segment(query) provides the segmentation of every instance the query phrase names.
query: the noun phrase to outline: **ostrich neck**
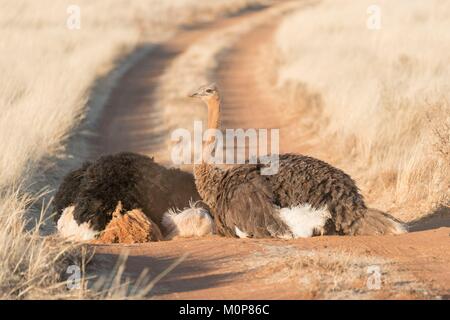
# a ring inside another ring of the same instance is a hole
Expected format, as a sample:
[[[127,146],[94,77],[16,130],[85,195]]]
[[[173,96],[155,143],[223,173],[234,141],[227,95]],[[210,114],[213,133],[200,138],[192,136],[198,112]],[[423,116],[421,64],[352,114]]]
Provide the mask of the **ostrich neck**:
[[[194,166],[194,172],[195,182],[199,193],[202,198],[208,205],[211,209],[215,207],[215,201],[218,190],[217,187],[222,177],[222,170],[212,164],[208,163],[207,159],[205,159],[205,154],[203,151],[202,156],[201,163]],[[208,124],[207,129],[220,129],[220,112],[221,106],[220,99],[216,98],[212,98],[207,102],[208,112]],[[214,138],[205,143],[204,150],[210,150],[216,142]]]
[[[208,108],[208,129],[220,129],[220,116],[221,106],[220,99],[213,98],[209,100],[207,104]]]

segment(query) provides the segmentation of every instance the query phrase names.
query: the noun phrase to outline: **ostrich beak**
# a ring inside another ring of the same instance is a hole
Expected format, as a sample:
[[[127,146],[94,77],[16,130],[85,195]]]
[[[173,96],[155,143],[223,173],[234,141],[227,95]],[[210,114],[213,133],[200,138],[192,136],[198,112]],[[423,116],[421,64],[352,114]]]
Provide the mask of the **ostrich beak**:
[[[195,91],[191,93],[187,96],[192,98],[199,97],[200,96],[198,92],[199,91]]]

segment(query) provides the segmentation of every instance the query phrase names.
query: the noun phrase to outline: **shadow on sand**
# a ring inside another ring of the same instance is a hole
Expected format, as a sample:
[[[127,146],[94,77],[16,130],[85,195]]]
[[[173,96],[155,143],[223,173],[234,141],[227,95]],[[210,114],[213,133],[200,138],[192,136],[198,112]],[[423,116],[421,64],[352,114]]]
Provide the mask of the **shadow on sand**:
[[[159,281],[155,285],[146,296],[158,299],[158,297],[164,298],[164,295],[171,294],[171,295],[184,292],[196,291],[208,288],[220,287],[234,280],[241,275],[241,272],[223,272],[219,273],[215,271],[214,265],[219,264],[227,258],[218,258],[204,259],[200,260],[187,256],[185,260],[181,261],[177,266]],[[178,258],[177,256],[159,256],[157,257],[140,255],[128,257],[125,263],[125,269],[121,279],[126,280],[131,284],[135,282],[146,268],[149,272],[150,279],[153,279],[168,269]],[[119,254],[100,253],[95,255],[93,262],[87,271],[90,276],[99,277],[104,276],[108,277],[119,259]]]
[[[415,232],[435,229],[443,227],[450,227],[450,206],[441,206],[433,212],[421,218],[408,223],[409,232]]]

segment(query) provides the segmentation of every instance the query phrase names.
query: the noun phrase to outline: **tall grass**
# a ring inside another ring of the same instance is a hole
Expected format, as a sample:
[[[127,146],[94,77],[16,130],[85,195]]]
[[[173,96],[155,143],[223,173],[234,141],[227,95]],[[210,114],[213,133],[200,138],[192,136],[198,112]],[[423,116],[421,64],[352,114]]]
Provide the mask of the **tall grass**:
[[[113,271],[103,272],[103,276],[96,278],[88,278],[87,266],[94,253],[93,249],[83,244],[79,244],[64,241],[56,236],[42,237],[39,230],[46,216],[47,205],[43,205],[43,209],[37,221],[33,221],[34,228],[29,229],[23,215],[34,198],[22,194],[17,190],[9,194],[2,194],[2,201],[0,205],[0,299],[128,299],[141,299],[146,298],[157,281],[163,277],[181,262],[186,256],[181,257],[155,278],[150,279],[145,270],[136,281],[130,282],[124,276],[126,257],[121,255]],[[75,274],[69,270],[72,265],[80,269],[80,277],[75,284],[69,275]]]
[[[172,1],[150,0],[138,0],[130,1],[120,0],[91,2],[86,0],[76,1],[81,9],[81,30],[69,30],[66,25],[66,21],[69,16],[66,11],[72,1],[38,1],[24,0],[14,1],[0,0],[0,49],[2,53],[0,57],[0,138],[2,142],[2,152],[0,156],[0,188],[21,180],[43,157],[53,154],[62,154],[64,146],[62,142],[83,117],[90,88],[95,80],[112,69],[117,58],[125,55],[142,41],[153,43],[167,38],[176,27],[183,24],[212,19],[216,16],[236,11],[253,3],[262,2],[253,0],[209,1],[180,0]]]
[[[59,241],[51,237],[43,238],[38,231],[42,220],[35,222],[36,227],[31,230],[27,230],[26,222],[23,218],[25,210],[32,200],[29,196],[23,195],[16,191],[10,194],[3,194],[0,206],[0,299],[55,298],[69,295],[61,276],[70,263],[76,263],[81,254],[76,245]]]
[[[450,3],[443,1],[382,0],[377,2],[381,10],[381,30],[370,30],[366,25],[370,1],[323,1],[307,10],[298,11],[285,19],[276,34],[276,42],[279,54],[278,83],[291,96],[295,95],[299,122],[309,119],[316,126],[309,138],[315,138],[315,150],[329,150],[325,157],[356,177],[371,205],[392,211],[402,219],[414,219],[440,205],[449,205],[449,174],[450,80]],[[297,130],[301,133],[307,129],[299,125]],[[315,95],[315,99],[306,99]]]
[[[78,247],[54,238],[41,237],[39,230],[42,223],[32,223],[30,228],[25,216],[36,195],[27,195],[24,191],[46,167],[45,159],[66,158],[71,156],[65,149],[65,141],[82,121],[86,113],[90,91],[95,81],[113,69],[115,60],[129,53],[140,43],[156,43],[169,37],[180,25],[213,19],[218,16],[234,12],[251,5],[266,2],[261,0],[225,0],[209,1],[187,0],[166,1],[160,0],[125,0],[75,1],[81,9],[81,30],[69,30],[66,25],[68,16],[67,9],[74,1],[30,0],[20,0],[16,1],[0,0],[0,138],[2,149],[0,160],[0,298],[34,298],[51,297],[74,298],[73,293],[67,291],[59,275],[70,257],[78,257],[80,252]],[[80,297],[87,297],[85,292]]]

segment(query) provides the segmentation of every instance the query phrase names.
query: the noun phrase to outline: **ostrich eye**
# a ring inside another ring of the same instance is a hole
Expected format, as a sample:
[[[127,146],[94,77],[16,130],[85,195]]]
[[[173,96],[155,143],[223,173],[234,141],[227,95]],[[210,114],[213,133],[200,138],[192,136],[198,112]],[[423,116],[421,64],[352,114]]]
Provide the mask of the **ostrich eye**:
[[[207,93],[211,93],[214,91],[211,89],[207,89],[206,91]]]

